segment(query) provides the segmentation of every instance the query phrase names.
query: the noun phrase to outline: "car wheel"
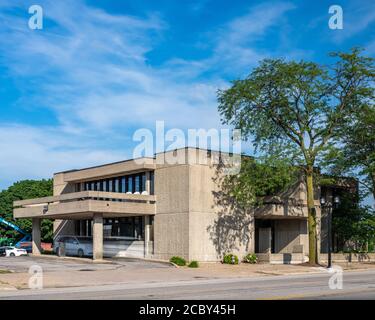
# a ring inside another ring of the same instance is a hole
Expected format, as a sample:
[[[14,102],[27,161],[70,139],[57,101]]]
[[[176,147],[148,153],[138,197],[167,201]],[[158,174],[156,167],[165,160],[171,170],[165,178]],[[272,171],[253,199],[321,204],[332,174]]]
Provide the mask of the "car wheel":
[[[10,256],[14,257],[16,255],[14,253],[10,253]]]
[[[82,258],[84,255],[84,251],[81,249],[79,249],[78,252],[78,257]]]

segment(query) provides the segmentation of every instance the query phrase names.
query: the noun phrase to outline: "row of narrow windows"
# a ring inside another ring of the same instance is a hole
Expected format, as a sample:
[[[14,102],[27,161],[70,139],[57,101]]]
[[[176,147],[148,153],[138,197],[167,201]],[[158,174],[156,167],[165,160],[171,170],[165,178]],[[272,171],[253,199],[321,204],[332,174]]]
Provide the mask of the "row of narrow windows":
[[[79,183],[75,185],[76,192],[83,191],[100,191],[107,192],[130,193],[139,193],[141,194],[146,191],[146,174],[144,171],[143,173],[111,178],[107,179],[103,179],[85,182],[83,184]],[[154,172],[150,172],[150,194],[153,195],[154,193]]]

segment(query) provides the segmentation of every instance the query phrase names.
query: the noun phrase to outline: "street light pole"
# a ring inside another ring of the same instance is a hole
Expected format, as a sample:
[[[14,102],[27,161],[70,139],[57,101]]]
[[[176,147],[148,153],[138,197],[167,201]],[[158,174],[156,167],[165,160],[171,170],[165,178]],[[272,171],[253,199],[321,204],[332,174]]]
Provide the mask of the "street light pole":
[[[332,264],[332,259],[331,255],[332,249],[332,205],[328,205],[328,235],[327,233],[328,241],[328,268],[331,268]]]
[[[328,250],[328,263],[327,268],[331,268],[332,264],[332,219],[333,207],[334,205],[336,209],[340,202],[340,200],[339,196],[334,196],[332,203],[330,200],[327,204],[325,197],[321,197],[320,201],[323,208],[327,208],[328,210],[327,225],[327,234],[328,242],[327,240]]]

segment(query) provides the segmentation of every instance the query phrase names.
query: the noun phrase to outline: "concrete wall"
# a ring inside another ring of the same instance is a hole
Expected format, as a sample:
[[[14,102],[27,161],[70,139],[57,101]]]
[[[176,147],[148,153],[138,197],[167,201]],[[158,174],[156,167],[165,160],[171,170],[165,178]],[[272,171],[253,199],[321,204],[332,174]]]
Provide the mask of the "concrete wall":
[[[154,181],[154,187],[157,198],[156,214],[154,218],[154,254],[156,258],[168,260],[175,255],[189,259],[189,165],[179,165],[167,166],[161,165],[155,170]]]
[[[190,149],[190,158],[196,159],[196,162],[190,160],[189,182],[190,186],[189,203],[190,220],[189,221],[190,230],[189,234],[190,252],[190,260],[207,261],[217,261],[222,259],[223,255],[230,253],[237,254],[241,260],[248,252],[254,252],[254,240],[255,236],[253,212],[248,211],[246,212],[240,210],[231,202],[227,202],[227,194],[223,194],[220,184],[224,172],[220,172],[214,162],[218,159],[218,155],[213,152],[210,159],[206,159],[207,151],[203,150]]]
[[[74,186],[74,184],[65,182],[64,179],[64,175],[63,173],[59,173],[54,175],[53,180],[53,195],[56,196],[66,193],[70,193],[75,191]],[[55,237],[61,234],[62,235],[73,235],[75,234],[75,230],[74,221],[70,220],[64,220],[56,219],[53,224],[54,236]]]
[[[308,253],[308,243],[307,220],[305,219],[301,220],[295,219],[281,219],[279,220],[275,220],[275,234],[275,253],[295,253],[295,247],[299,245],[303,245],[303,251]]]
[[[158,154],[155,162],[159,163],[155,171],[155,193],[157,197],[157,205],[154,228],[155,250],[155,257],[161,259],[168,259],[173,255],[179,255],[188,260],[209,261],[220,261],[225,253],[235,253],[241,258],[249,252],[254,252],[254,220],[251,213],[238,212],[228,205],[224,205],[220,200],[218,194],[220,190],[217,179],[217,172],[216,167],[212,166],[210,160],[206,161],[207,150],[187,149],[183,152],[176,153],[177,164],[165,164]],[[171,152],[162,155],[165,159],[171,161]]]
[[[306,255],[299,253],[284,253],[270,254],[260,253],[262,254],[257,254],[258,261],[260,262],[264,262],[274,264],[298,264],[306,262],[308,262],[308,258]]]
[[[104,240],[104,257],[120,257],[141,258],[145,258],[145,241],[134,241],[120,240],[112,241]],[[152,252],[153,243],[152,241],[148,243],[148,247]],[[148,255],[146,253],[146,258]]]

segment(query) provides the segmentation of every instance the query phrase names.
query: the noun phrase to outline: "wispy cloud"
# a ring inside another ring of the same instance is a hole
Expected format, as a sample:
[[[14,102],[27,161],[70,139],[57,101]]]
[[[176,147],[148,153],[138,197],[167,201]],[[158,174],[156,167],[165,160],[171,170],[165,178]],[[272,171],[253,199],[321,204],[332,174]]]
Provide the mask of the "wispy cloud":
[[[122,149],[118,151],[107,149],[103,146],[99,146],[92,148],[93,143],[90,139],[83,137],[78,141],[71,135],[62,135],[58,129],[47,127],[39,128],[23,125],[16,124],[14,125],[0,125],[0,149],[4,151],[0,153],[0,169],[1,175],[0,184],[0,188],[10,184],[18,180],[27,179],[50,178],[52,173],[62,170],[80,168],[84,165],[94,165],[100,163],[105,163],[123,159],[131,155],[131,150]]]
[[[212,50],[208,58],[198,61],[186,61],[176,60],[179,66],[202,72],[215,72],[224,75],[228,75],[236,77],[248,73],[250,68],[254,66],[261,60],[277,53],[269,50],[269,43],[264,44],[263,49],[261,41],[264,37],[266,33],[276,33],[280,39],[283,35],[284,29],[287,25],[287,20],[285,16],[288,12],[296,8],[294,4],[290,2],[282,2],[274,1],[256,5],[250,8],[247,13],[223,24],[215,30],[211,30],[200,42],[202,47],[208,47]],[[291,48],[290,53],[295,52]]]

